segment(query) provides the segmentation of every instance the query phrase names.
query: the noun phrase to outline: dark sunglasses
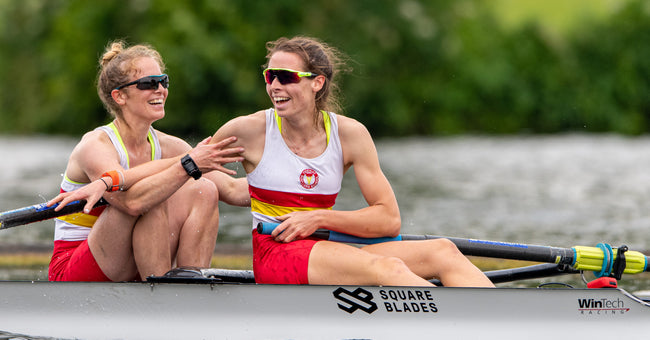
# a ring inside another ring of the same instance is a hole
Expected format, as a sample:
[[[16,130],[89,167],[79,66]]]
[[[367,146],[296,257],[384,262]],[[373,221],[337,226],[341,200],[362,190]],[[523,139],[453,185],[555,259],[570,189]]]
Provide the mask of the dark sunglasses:
[[[119,90],[125,87],[135,84],[139,90],[144,90],[157,89],[160,83],[164,88],[169,88],[169,78],[167,74],[160,74],[162,75],[157,75],[144,77],[128,83],[121,85],[115,88],[115,90]]]
[[[308,72],[297,71],[289,69],[277,68],[268,68],[263,71],[263,75],[265,80],[268,85],[272,84],[273,80],[277,78],[279,82],[283,85],[294,83],[299,83],[302,77],[315,77],[319,74]]]

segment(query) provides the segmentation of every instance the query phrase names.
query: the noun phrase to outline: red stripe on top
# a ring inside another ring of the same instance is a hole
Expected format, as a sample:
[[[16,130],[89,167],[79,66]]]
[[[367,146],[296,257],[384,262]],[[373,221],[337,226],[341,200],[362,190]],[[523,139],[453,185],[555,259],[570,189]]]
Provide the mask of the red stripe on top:
[[[265,203],[287,207],[302,207],[329,208],[334,206],[336,198],[338,194],[316,194],[296,193],[292,193],[269,190],[259,188],[249,185],[249,192],[251,197]]]

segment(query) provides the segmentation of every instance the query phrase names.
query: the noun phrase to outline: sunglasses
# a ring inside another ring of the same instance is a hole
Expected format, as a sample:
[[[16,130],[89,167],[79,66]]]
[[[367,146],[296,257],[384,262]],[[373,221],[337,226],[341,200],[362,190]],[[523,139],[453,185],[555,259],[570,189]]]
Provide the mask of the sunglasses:
[[[123,88],[131,85],[135,85],[140,90],[144,90],[157,89],[160,83],[164,88],[169,88],[169,78],[167,74],[160,74],[162,75],[157,75],[144,77],[128,83],[121,85],[115,88],[115,90],[119,90]]]
[[[299,83],[302,77],[315,77],[319,74],[308,72],[297,71],[289,69],[277,68],[268,68],[263,71],[263,75],[265,80],[268,85],[272,84],[273,80],[277,78],[279,82],[283,85],[294,83]]]

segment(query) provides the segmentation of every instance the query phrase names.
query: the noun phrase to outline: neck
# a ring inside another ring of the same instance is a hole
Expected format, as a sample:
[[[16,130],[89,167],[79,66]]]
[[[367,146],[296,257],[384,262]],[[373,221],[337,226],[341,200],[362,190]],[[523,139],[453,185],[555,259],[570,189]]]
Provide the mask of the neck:
[[[143,144],[150,144],[147,138],[150,126],[149,124],[137,124],[133,122],[129,122],[125,120],[120,118],[116,118],[113,122],[128,150],[130,146],[137,147]]]
[[[315,121],[312,117],[307,117],[297,120],[282,118],[282,129],[281,134],[286,144],[296,155],[307,158],[312,158],[321,154],[327,148],[327,139],[326,132],[321,113],[319,113]]]
[[[304,116],[288,119],[290,118],[281,118],[282,124],[282,134],[285,138],[289,137],[293,140],[299,141],[300,140],[306,141],[321,133],[325,132],[322,115],[323,113],[319,112],[311,117]]]

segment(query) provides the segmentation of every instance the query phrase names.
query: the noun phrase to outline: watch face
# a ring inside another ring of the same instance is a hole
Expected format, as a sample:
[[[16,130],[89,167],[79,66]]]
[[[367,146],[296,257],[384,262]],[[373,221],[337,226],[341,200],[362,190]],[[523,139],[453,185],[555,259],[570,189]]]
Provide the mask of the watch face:
[[[197,179],[201,177],[202,173],[199,169],[195,162],[193,160],[188,154],[182,158],[181,163],[187,174],[195,179]]]

